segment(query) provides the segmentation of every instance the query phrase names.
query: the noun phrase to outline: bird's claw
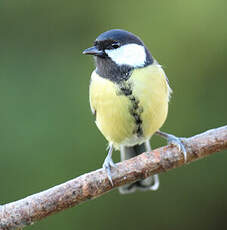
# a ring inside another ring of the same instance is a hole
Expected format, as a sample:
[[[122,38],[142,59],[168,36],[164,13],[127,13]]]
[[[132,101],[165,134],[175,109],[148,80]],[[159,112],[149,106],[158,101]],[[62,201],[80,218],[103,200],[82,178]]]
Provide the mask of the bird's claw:
[[[111,172],[111,168],[115,168],[116,166],[111,157],[107,156],[103,164],[103,168],[106,172],[109,180],[112,186],[113,186],[113,184]]]
[[[184,145],[182,141],[182,138],[179,138],[173,135],[167,134],[169,135],[167,140],[169,145],[170,144],[171,144],[177,147],[179,151],[181,151],[183,153],[184,157],[184,161],[187,162],[187,153]]]

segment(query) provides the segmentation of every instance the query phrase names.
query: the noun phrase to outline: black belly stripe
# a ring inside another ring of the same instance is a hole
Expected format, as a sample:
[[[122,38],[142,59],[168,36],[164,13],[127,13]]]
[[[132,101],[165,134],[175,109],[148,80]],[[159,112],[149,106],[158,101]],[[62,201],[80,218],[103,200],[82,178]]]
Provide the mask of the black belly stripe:
[[[129,83],[125,83],[127,82],[123,81],[119,84],[120,92],[118,95],[124,94],[130,100],[131,104],[130,108],[129,109],[130,114],[132,115],[135,121],[136,126],[134,130],[133,129],[133,134],[135,134],[139,137],[143,136],[142,123],[141,114],[143,111],[143,109],[140,105],[139,107],[139,102],[138,98],[136,98],[133,94],[132,89],[132,85]]]

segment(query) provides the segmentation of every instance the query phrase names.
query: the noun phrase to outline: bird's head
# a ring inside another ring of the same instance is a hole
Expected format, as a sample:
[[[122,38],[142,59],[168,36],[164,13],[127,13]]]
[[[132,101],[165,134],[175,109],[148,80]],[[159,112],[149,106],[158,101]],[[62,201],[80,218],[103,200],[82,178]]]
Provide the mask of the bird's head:
[[[113,75],[119,74],[118,72],[127,72],[133,69],[137,68],[141,68],[153,63],[153,60],[151,55],[146,47],[140,38],[133,34],[127,31],[118,29],[114,29],[105,32],[99,35],[94,42],[94,46],[87,49],[83,51],[83,54],[94,55],[96,63],[97,71],[100,75],[106,75],[102,77],[106,77],[112,74]]]

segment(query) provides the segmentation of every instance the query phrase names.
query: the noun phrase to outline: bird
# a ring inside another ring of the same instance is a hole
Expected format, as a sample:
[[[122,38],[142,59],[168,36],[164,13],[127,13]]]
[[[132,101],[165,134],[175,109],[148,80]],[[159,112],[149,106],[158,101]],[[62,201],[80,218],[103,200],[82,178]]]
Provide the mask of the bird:
[[[172,91],[169,85],[168,79],[162,67],[152,55],[141,39],[136,35],[123,29],[114,29],[101,33],[95,40],[93,46],[84,50],[82,54],[94,56],[96,70],[92,71],[89,89],[89,98],[91,110],[95,117],[95,121],[96,125],[108,142],[108,153],[104,161],[103,166],[110,182],[113,186],[112,172],[116,166],[112,159],[112,153],[114,149],[120,151],[121,161],[129,159],[147,151],[151,151],[150,142],[151,137],[155,134],[165,138],[169,143],[177,146],[179,150],[183,153],[185,161],[187,160],[187,154],[182,139],[168,133],[159,131],[167,117],[168,111],[168,105]],[[119,192],[123,194],[133,193],[137,190],[143,191],[156,190],[159,188],[159,178],[157,174],[144,179],[119,187]]]

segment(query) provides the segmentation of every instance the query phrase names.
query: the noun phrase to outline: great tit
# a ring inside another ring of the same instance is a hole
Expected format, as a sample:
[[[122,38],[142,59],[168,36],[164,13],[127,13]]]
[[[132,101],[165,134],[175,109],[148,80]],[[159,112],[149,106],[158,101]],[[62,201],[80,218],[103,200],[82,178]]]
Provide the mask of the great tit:
[[[183,152],[185,161],[187,156],[184,145],[179,137],[159,131],[166,119],[168,111],[168,103],[170,98],[171,90],[168,80],[161,66],[153,57],[145,45],[139,37],[127,31],[119,29],[114,29],[105,32],[99,35],[94,42],[94,46],[83,51],[83,54],[93,55],[95,60],[96,69],[92,72],[89,90],[90,107],[95,117],[95,121],[97,126],[109,143],[109,148],[107,156],[103,164],[105,170],[112,185],[111,170],[115,165],[112,159],[112,154],[113,148],[121,151],[121,160],[129,159],[142,153],[151,150],[149,141],[153,134],[157,134],[163,137],[173,144],[177,145],[179,149]],[[157,190],[159,186],[158,174],[153,176],[119,188],[120,193],[130,193],[139,190]]]

